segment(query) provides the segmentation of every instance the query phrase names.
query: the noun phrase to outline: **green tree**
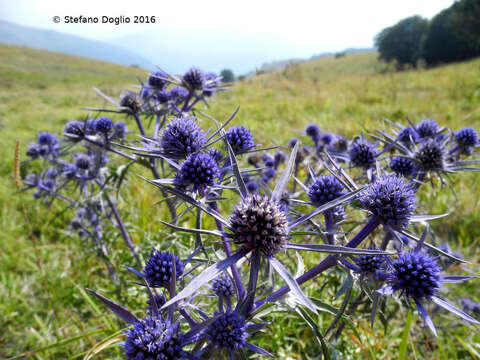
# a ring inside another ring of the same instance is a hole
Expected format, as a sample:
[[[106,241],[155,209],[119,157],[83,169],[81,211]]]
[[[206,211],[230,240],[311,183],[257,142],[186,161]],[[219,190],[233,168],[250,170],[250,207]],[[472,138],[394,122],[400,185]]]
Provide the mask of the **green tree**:
[[[222,77],[223,82],[232,82],[236,79],[235,78],[233,71],[229,69],[225,69],[221,71],[220,74]]]
[[[427,28],[428,21],[419,16],[413,16],[402,20],[393,26],[384,29],[375,37],[375,44],[377,47],[380,54],[379,58],[388,62],[396,60],[399,65],[409,64],[414,66],[421,57],[421,40]]]

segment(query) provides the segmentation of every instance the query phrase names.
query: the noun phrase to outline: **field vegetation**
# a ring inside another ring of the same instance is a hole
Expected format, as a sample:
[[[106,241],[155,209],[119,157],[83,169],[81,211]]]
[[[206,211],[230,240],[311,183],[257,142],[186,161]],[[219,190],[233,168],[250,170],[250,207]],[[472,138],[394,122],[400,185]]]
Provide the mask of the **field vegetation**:
[[[19,192],[15,179],[15,147],[19,144],[20,161],[26,160],[25,149],[38,131],[59,131],[67,120],[84,118],[88,113],[83,107],[106,105],[92,88],[96,87],[117,99],[123,90],[139,83],[137,77],[146,78],[146,71],[76,57],[12,46],[0,45],[0,132],[3,142],[3,160],[0,164],[0,218],[3,236],[0,246],[0,324],[3,330],[0,336],[0,358],[68,359],[81,358],[99,341],[117,333],[121,326],[103,307],[85,293],[84,287],[96,288],[121,303],[136,305],[144,303],[145,297],[126,283],[131,278],[122,266],[132,259],[114,227],[108,229],[109,246],[114,249],[112,261],[120,275],[117,284],[110,281],[105,267],[80,239],[65,230],[66,208],[59,203],[49,206],[34,200],[32,194]],[[284,145],[292,137],[299,136],[307,124],[315,122],[323,129],[349,136],[381,127],[385,119],[406,124],[408,118],[415,122],[426,116],[454,129],[469,126],[480,130],[480,59],[424,70],[395,72],[385,64],[378,62],[376,53],[361,53],[336,59],[331,57],[291,66],[286,69],[234,83],[230,92],[218,94],[204,111],[217,119],[224,120],[240,105],[236,123],[247,126],[262,145]],[[368,318],[351,318],[359,332],[347,327],[336,343],[333,357],[340,359],[390,359],[400,357],[418,359],[480,358],[480,336],[474,327],[469,327],[441,310],[434,315],[440,336],[435,340],[415,316],[410,327],[406,326],[407,310],[400,310],[400,314],[386,323],[377,322],[375,328],[370,327]],[[433,222],[434,232],[455,251],[460,249],[471,263],[463,266],[469,272],[479,275],[480,201],[480,175],[470,173],[451,178],[450,187],[432,186],[423,202],[430,213],[452,213],[447,219]],[[162,218],[161,194],[131,172],[126,191],[122,192],[119,204],[134,242],[146,256],[152,246],[173,247],[181,251],[191,245],[191,239],[165,228],[158,220]],[[321,353],[310,330],[294,312],[286,314],[272,323],[257,345],[267,348],[280,359],[321,359]],[[480,302],[478,282],[472,281],[457,287],[448,295],[457,301],[466,296]],[[322,300],[339,307],[341,301],[334,299],[334,288],[322,293]],[[332,314],[322,313],[316,319],[320,327],[328,326],[332,319]],[[115,358],[119,350],[115,348],[100,352],[97,358]],[[305,255],[306,267],[318,260]],[[308,287],[308,293],[316,290],[315,285]],[[119,115],[113,120],[121,120],[125,115]],[[325,276],[336,277],[334,271]]]

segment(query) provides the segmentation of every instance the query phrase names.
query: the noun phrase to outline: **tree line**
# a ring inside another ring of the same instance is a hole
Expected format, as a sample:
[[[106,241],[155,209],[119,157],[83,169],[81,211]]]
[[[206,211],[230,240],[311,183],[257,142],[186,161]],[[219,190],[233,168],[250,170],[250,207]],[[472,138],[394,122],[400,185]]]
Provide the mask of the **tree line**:
[[[398,67],[415,66],[420,62],[424,62],[428,65],[458,61],[480,56],[480,0],[461,0],[455,2],[452,6],[442,11],[430,20],[417,15],[402,20],[393,26],[383,29],[375,38],[375,44],[380,54],[379,58],[388,62],[394,61]]]

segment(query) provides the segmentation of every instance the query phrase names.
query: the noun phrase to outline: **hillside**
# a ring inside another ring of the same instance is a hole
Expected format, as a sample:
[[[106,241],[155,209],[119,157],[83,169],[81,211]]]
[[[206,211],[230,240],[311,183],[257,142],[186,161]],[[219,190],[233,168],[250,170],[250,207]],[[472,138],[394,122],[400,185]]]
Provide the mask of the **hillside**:
[[[96,86],[114,98],[148,73],[141,70],[78,57],[0,44],[0,133],[5,154],[0,166],[0,219],[3,232],[0,247],[0,267],[3,271],[0,283],[0,323],[3,331],[0,337],[0,358],[44,347],[51,347],[27,358],[46,359],[81,359],[92,346],[110,334],[106,330],[117,325],[97,303],[86,300],[82,290],[86,285],[126,301],[138,301],[136,291],[118,293],[98,258],[90,253],[79,239],[63,230],[62,205],[50,206],[33,201],[31,193],[16,192],[12,174],[15,142],[21,140],[21,160],[28,144],[38,131],[61,131],[64,121],[81,118],[86,112],[82,107],[103,105],[102,99],[91,89]],[[361,53],[338,59],[325,58],[294,65],[287,69],[255,77],[235,84],[231,92],[217,95],[205,111],[221,120],[228,118],[237,106],[241,107],[235,122],[249,127],[257,140],[261,139],[264,145],[284,144],[292,137],[299,136],[307,123],[316,122],[325,130],[351,135],[361,130],[379,128],[384,118],[404,122],[408,116],[414,121],[426,115],[455,128],[468,125],[480,129],[480,59],[427,70],[380,74],[385,69],[376,59],[376,53]],[[436,214],[452,212],[447,221],[435,222],[435,231],[452,245],[461,244],[467,258],[478,260],[480,180],[477,174],[468,174],[452,185],[454,189],[469,187],[455,199],[439,189],[426,205]],[[133,175],[120,204],[139,210],[127,218],[134,242],[154,244],[165,240],[158,209],[154,204],[159,198],[158,193]],[[425,346],[429,348],[430,359],[467,358],[471,348],[457,341],[457,336],[470,344],[479,344],[479,333],[465,326],[448,326],[437,313],[434,320],[441,330],[437,345],[416,327],[415,334],[419,344],[409,344],[408,350],[420,359]],[[381,324],[376,324],[374,333],[367,319],[355,319],[365,335],[358,344],[349,329],[338,345],[350,352],[352,359],[389,359],[390,351],[398,348],[404,327],[394,322],[387,338]],[[314,345],[311,333],[298,330],[298,317],[291,313],[270,326],[258,343],[277,354],[279,359],[303,359]],[[466,295],[479,299],[478,281],[455,288],[456,292],[448,295],[457,300]],[[120,261],[123,244],[118,245],[115,261]],[[120,276],[130,279],[124,269],[118,264]],[[135,127],[129,118],[129,126]]]
[[[77,36],[65,34],[56,31],[46,30],[18,25],[0,19],[0,43],[24,46],[40,49],[59,52],[67,54],[83,56],[124,65],[136,65],[146,69],[150,69],[154,66],[143,57],[136,54],[124,48],[109,43],[85,39]]]

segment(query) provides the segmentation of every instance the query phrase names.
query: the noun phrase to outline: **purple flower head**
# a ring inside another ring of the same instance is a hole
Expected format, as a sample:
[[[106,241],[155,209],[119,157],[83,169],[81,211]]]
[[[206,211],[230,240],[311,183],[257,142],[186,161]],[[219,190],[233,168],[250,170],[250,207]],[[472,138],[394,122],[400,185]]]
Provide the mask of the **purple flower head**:
[[[75,167],[81,170],[87,170],[93,165],[91,157],[85,154],[77,154],[75,157]]]
[[[352,143],[350,150],[350,159],[352,163],[356,166],[361,167],[367,169],[371,167],[375,164],[376,158],[377,157],[375,145],[366,140],[362,138]]]
[[[265,167],[272,168],[274,168],[275,164],[275,162],[273,158],[268,158],[270,159],[266,159],[264,163]]]
[[[217,296],[221,297],[228,298],[234,295],[235,294],[235,290],[232,281],[229,276],[225,273],[222,273],[214,279],[212,283],[212,289]]]
[[[253,154],[249,154],[247,158],[247,162],[251,165],[257,167],[259,166],[259,163],[261,159],[258,155],[257,153],[251,153]]]
[[[328,145],[332,143],[333,139],[334,139],[332,135],[328,133],[323,133],[320,139],[325,145]]]
[[[186,86],[191,90],[203,90],[206,80],[205,74],[200,70],[197,68],[193,67],[185,73],[182,78]]]
[[[371,255],[361,255],[357,257],[356,262],[357,264],[360,268],[363,274],[364,273],[370,274],[375,274],[378,270],[382,270],[384,268],[385,264],[385,259],[383,256]]]
[[[272,167],[268,167],[270,168],[265,169],[264,174],[267,177],[265,178],[271,179],[275,177],[275,169]]]
[[[311,123],[305,128],[305,132],[315,143],[319,140],[318,139],[320,136],[321,131],[318,125],[314,123]]]
[[[403,144],[408,147],[412,144],[416,142],[418,138],[418,134],[417,133],[413,128],[409,127],[404,127],[399,133],[397,137],[399,141]]]
[[[408,252],[399,256],[398,260],[393,262],[392,287],[395,292],[399,291],[408,297],[419,300],[430,299],[437,291],[440,287],[440,273],[441,269],[438,264],[436,259],[420,252]]]
[[[196,153],[188,156],[184,163],[182,165],[174,180],[174,185],[179,188],[185,188],[193,184],[193,190],[194,192],[198,191],[202,196],[204,194],[207,187],[214,185],[214,179],[219,176],[219,170],[216,162],[210,155],[201,153]]]
[[[291,138],[288,143],[288,147],[291,148],[293,148],[299,140],[299,139],[295,137],[296,138]]]
[[[99,118],[98,118],[95,124],[95,132],[103,134],[107,134],[113,129],[114,125],[113,121],[110,118],[103,116]]]
[[[217,164],[221,161],[222,161],[224,157],[221,151],[217,149],[213,148],[209,148],[208,150],[207,148],[206,154],[208,154]]]
[[[70,178],[74,176],[77,170],[77,168],[75,164],[64,161],[59,163],[59,168],[60,172],[68,178]]]
[[[85,134],[88,135],[94,135],[96,132],[96,124],[97,120],[95,119],[87,119],[85,126]]]
[[[149,298],[146,303],[147,303],[147,311],[151,314],[155,313],[154,312],[154,304],[153,300],[154,300],[157,308],[159,309],[166,303],[166,299],[164,295],[162,294],[154,294],[153,297],[153,299],[149,297]]]
[[[174,360],[185,359],[185,353],[182,348],[179,338],[179,323],[172,324],[169,320],[163,319],[161,315],[149,316],[135,324],[127,333],[124,345],[126,357],[127,360],[155,359]]]
[[[31,143],[28,147],[26,153],[26,155],[34,159],[38,158],[40,155],[41,150],[41,146],[37,143]]]
[[[479,142],[478,135],[475,129],[471,128],[463,128],[455,133],[455,139],[458,145],[461,149],[469,148],[477,146]]]
[[[127,127],[125,123],[123,122],[116,122],[114,126],[114,138],[119,139],[124,139],[126,136],[127,131]]]
[[[286,215],[281,209],[280,204],[272,200],[266,196],[261,196],[257,194],[253,194],[248,196],[239,203],[235,207],[230,218],[231,229],[232,231],[229,235],[236,243],[241,244],[251,251],[258,251],[268,257],[272,255],[279,250],[285,247],[289,234],[288,223]]]
[[[175,87],[171,89],[169,93],[169,99],[170,99],[177,104],[178,104],[184,101],[188,96],[188,91],[185,89],[181,87]]]
[[[58,141],[54,135],[48,132],[42,132],[38,134],[38,144],[43,145],[41,146],[47,145],[51,146],[57,144]]]
[[[240,154],[249,150],[254,147],[254,140],[252,135],[250,131],[246,127],[242,126],[234,126],[229,129],[226,133],[226,138],[231,147],[235,154]]]
[[[285,162],[287,158],[287,156],[285,152],[281,150],[279,150],[275,152],[274,156],[275,168],[276,168],[281,164]]]
[[[424,171],[437,170],[441,170],[445,168],[445,162],[446,158],[445,149],[440,143],[433,139],[428,139],[420,144],[416,150],[414,154],[414,159],[416,162],[419,169]]]
[[[166,74],[160,71],[155,71],[149,74],[147,81],[148,85],[152,88],[159,89],[159,90],[163,89],[166,84],[166,80],[168,77]]]
[[[48,169],[45,174],[45,177],[49,179],[54,179],[58,176],[58,172],[57,168],[52,167]]]
[[[342,184],[333,176],[321,176],[316,178],[310,186],[307,193],[311,202],[318,207],[333,200],[346,194],[345,190]]]
[[[416,206],[415,193],[411,184],[404,181],[402,177],[395,175],[385,175],[377,178],[375,182],[370,184],[360,196],[360,200],[365,208],[382,224],[396,228],[402,228],[408,226],[411,215]]]
[[[416,166],[414,161],[408,158],[398,156],[393,158],[389,166],[394,172],[405,177],[413,175],[416,171]]]
[[[438,131],[439,130],[438,125],[434,120],[430,119],[423,119],[421,122],[416,125],[416,131],[418,135],[419,139],[420,138],[434,137]]]
[[[83,122],[75,120],[71,120],[66,123],[64,128],[64,132],[65,134],[78,136],[80,137],[84,135],[84,131],[85,125]]]
[[[347,151],[349,143],[348,145],[349,140],[345,137],[340,135],[336,135],[335,137],[334,135],[333,141],[329,144],[327,148],[329,152],[339,153],[343,153]]]
[[[256,192],[258,188],[258,184],[256,182],[252,181],[249,181],[245,184],[247,189],[250,193],[252,193]]]
[[[175,261],[175,266],[176,278],[179,278],[183,274],[184,268],[184,263],[175,255],[169,252],[163,252],[153,249],[151,253],[150,258],[145,266],[144,271],[145,278],[150,286],[155,287],[163,287],[168,288],[170,283],[173,269],[173,261]]]
[[[139,98],[136,93],[129,91],[127,91],[121,95],[119,103],[120,107],[124,108],[127,112],[135,114],[139,112],[141,108],[141,102]]]
[[[215,346],[225,349],[231,352],[241,349],[246,343],[246,338],[248,337],[246,320],[242,316],[235,311],[231,311],[224,314],[210,325],[207,330],[207,333],[210,340]]]
[[[168,102],[171,98],[170,92],[166,90],[160,90],[156,92],[155,93],[155,97],[160,104],[164,104]]]
[[[176,159],[186,158],[190,154],[198,152],[202,148],[206,141],[205,134],[197,125],[194,117],[184,116],[182,117],[178,117],[174,119],[169,123],[167,125],[161,136],[160,143],[165,154],[169,157]]]

